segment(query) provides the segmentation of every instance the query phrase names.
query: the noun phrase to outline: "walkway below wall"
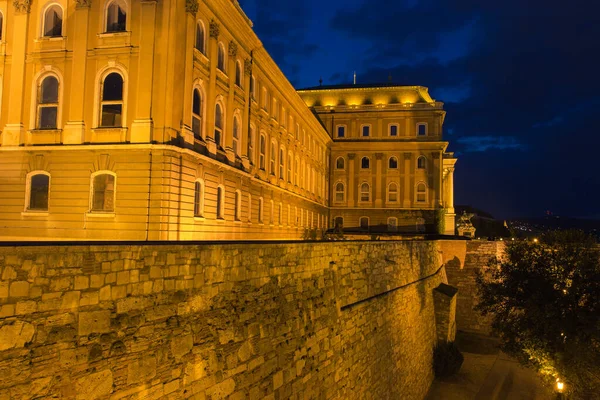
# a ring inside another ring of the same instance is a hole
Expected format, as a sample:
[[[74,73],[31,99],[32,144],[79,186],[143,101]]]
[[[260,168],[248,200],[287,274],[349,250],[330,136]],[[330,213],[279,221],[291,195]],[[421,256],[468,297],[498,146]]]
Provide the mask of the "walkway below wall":
[[[486,336],[462,332],[457,332],[457,343],[464,356],[464,362],[458,374],[452,377],[435,380],[425,400],[543,400],[554,399],[555,395],[549,388],[545,387],[534,371],[523,367],[516,361],[497,349],[498,342],[494,339]]]

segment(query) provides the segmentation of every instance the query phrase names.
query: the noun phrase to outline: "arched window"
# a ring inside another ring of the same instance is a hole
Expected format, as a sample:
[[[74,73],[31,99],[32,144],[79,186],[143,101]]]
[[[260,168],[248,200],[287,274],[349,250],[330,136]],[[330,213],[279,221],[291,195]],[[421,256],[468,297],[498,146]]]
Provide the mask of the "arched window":
[[[427,200],[427,189],[425,183],[421,182],[417,185],[416,196],[416,201],[422,203],[426,202]]]
[[[241,137],[240,132],[241,126],[239,120],[239,116],[235,115],[237,116],[234,116],[233,125],[233,144],[232,142],[233,150],[235,155],[238,156],[240,152],[239,150],[239,146],[240,138]]]
[[[255,130],[254,126],[251,125],[249,129],[248,142],[248,157],[251,164],[254,164],[255,160],[255,156],[254,152],[255,146]]]
[[[398,161],[396,157],[390,157],[389,160],[389,164],[388,162],[389,169],[397,169],[398,167]]]
[[[305,170],[306,168],[305,161],[306,160],[302,159],[301,164],[301,168],[300,183],[300,187],[303,188],[305,187]]]
[[[45,172],[34,172],[29,175],[27,180],[28,194],[26,201],[26,209],[30,211],[48,211],[50,179],[50,175]]]
[[[192,129],[195,139],[201,139],[202,114],[202,99],[200,90],[196,88],[193,92],[193,97],[192,120]]]
[[[219,43],[218,47],[218,51],[217,68],[223,72],[225,72],[225,49],[223,43]]]
[[[281,147],[279,153],[279,177],[280,179],[285,180],[285,151],[283,147]]]
[[[198,180],[195,182],[194,201],[194,217],[202,217],[204,212],[204,183],[202,180]]]
[[[297,187],[299,185],[299,181],[298,176],[300,169],[300,162],[299,158],[296,158],[295,162],[294,177],[294,183]]]
[[[281,226],[283,223],[283,210],[282,203],[279,203],[278,208],[278,224]]]
[[[237,86],[241,88],[242,86],[242,76],[243,78],[242,71],[242,66],[240,60],[236,61],[236,69],[235,82]]]
[[[59,5],[55,4],[48,7],[44,13],[43,30],[43,37],[58,37],[62,36],[62,25],[63,13],[62,9]]]
[[[292,183],[292,179],[293,175],[292,173],[293,163],[293,155],[290,151],[288,154],[287,169],[287,179],[288,183]]]
[[[126,31],[126,8],[124,2],[120,0],[115,0],[110,2],[106,9],[106,32],[122,32]]]
[[[277,153],[275,140],[271,142],[270,155],[270,171],[269,169],[270,174],[275,175],[276,159]]]
[[[217,103],[215,107],[215,118],[214,135],[214,139],[217,146],[222,146],[222,139],[224,128],[224,122],[223,109],[221,104]]]
[[[393,232],[397,232],[397,228],[398,220],[396,217],[388,217],[387,223],[388,227],[388,231]]]
[[[92,192],[91,209],[92,212],[114,212],[115,208],[116,175],[111,172],[99,172],[92,175],[92,183],[91,194]]]
[[[369,217],[364,216],[362,217],[361,217],[359,221],[360,227],[363,230],[368,230],[369,226]]]
[[[364,169],[369,169],[370,167],[370,159],[367,157],[363,157],[361,160],[361,168]]]
[[[236,189],[235,194],[235,201],[234,218],[237,222],[241,220],[241,191]]]
[[[266,148],[266,139],[265,135],[261,133],[260,137],[259,150],[259,167],[261,170],[265,170],[265,166]]]
[[[251,223],[252,217],[252,198],[251,194],[248,194],[248,222]]]
[[[197,50],[203,54],[205,53],[205,31],[203,23],[199,21],[198,20],[196,28],[195,47]]]
[[[337,182],[335,188],[335,201],[338,202],[344,202],[345,198],[345,185],[341,182]]]
[[[417,161],[417,168],[420,169],[426,169],[427,161],[426,157],[424,156],[420,156]]]
[[[336,160],[336,169],[341,170],[345,169],[345,159],[342,157],[338,157]]]
[[[389,184],[388,189],[388,202],[397,202],[398,200],[398,194],[399,190],[398,189],[398,185],[393,182]]]
[[[263,223],[263,215],[264,217],[263,208],[264,202],[262,197],[259,198],[258,211],[258,221],[259,223]]]
[[[223,187],[222,186],[218,186],[217,191],[217,196],[216,209],[217,219],[224,219],[224,211],[225,195],[225,191]]]
[[[274,204],[273,200],[270,200],[270,224],[273,225],[274,225],[274,221],[275,211]]]
[[[369,184],[365,182],[366,183],[362,183],[360,187],[360,201],[363,202],[369,202],[370,200],[370,186]]]
[[[334,226],[332,227],[337,231],[343,229],[343,221],[344,221],[343,217],[339,216],[338,216],[334,218],[333,223]]]
[[[100,127],[122,127],[123,101],[123,97],[124,81],[122,76],[116,72],[112,72],[105,77],[102,83],[101,116]]]
[[[37,121],[37,129],[57,129],[58,110],[59,102],[59,81],[55,76],[49,75],[42,79],[38,89]]]

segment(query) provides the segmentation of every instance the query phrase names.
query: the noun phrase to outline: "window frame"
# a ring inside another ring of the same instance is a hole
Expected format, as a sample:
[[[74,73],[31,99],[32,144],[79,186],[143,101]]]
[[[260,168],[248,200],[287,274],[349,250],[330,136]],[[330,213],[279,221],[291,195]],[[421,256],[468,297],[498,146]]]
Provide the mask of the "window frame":
[[[242,119],[240,115],[241,114],[239,110],[235,110],[234,114],[232,126],[232,146],[234,154],[237,158],[241,156],[241,151],[240,147],[242,135]],[[237,123],[237,129],[235,128]],[[236,136],[237,133],[237,138]]]
[[[362,156],[364,157],[361,157],[361,170],[370,170],[371,168],[370,157],[366,156]],[[367,160],[367,167],[364,167],[364,160]]]
[[[359,184],[358,193],[359,191],[359,203],[371,203],[372,201],[371,186],[368,182],[364,181],[363,182]],[[363,191],[363,185],[367,185],[368,190],[367,191]],[[366,192],[367,196],[367,200],[363,200],[363,196]]]
[[[428,190],[427,185],[424,181],[420,181],[416,183],[415,188],[415,203],[424,204],[428,203]],[[419,188],[422,184],[425,190],[421,192],[420,193]],[[423,195],[423,199],[421,200],[419,199],[419,195]]]
[[[259,155],[258,159],[259,163],[259,169],[265,171],[266,171],[266,134],[263,132],[260,133],[259,142],[259,149],[258,147]]]
[[[64,38],[65,28],[65,17],[64,19],[65,14],[64,9],[61,4],[55,2],[51,2],[46,5],[43,9],[41,15],[42,20],[41,21],[39,38],[44,39],[51,39]],[[61,34],[56,36],[52,35],[47,36],[45,32],[46,32],[46,21],[47,13],[52,7],[56,7],[60,9],[61,15]]]
[[[286,157],[286,153],[285,148],[282,144],[279,149],[278,160],[278,165],[279,179],[284,180],[285,182],[286,165],[285,167]]]
[[[196,24],[196,28],[194,42],[194,49],[196,50],[203,55],[206,55],[206,27],[202,19],[197,19]],[[198,32],[201,31],[202,33],[202,39],[201,48],[198,48]]]
[[[336,158],[335,165],[335,170],[342,171],[346,169],[346,162],[345,157],[341,156],[340,156]],[[337,163],[341,160],[342,162],[342,168],[339,168],[339,164]]]
[[[371,133],[372,129],[372,125],[370,124],[363,124],[361,125],[360,136],[361,138],[370,137],[372,137]],[[367,128],[368,128],[368,135],[364,135],[364,129]]]
[[[390,182],[387,186],[387,193],[386,200],[387,198],[387,203],[397,203],[399,202],[400,194],[400,185],[396,182]],[[395,201],[391,199],[390,196],[392,193],[395,193],[396,197]],[[391,189],[392,185],[394,185],[396,189],[394,192],[392,192]]]
[[[426,122],[419,122],[417,123],[416,124],[416,135],[414,136],[420,137],[424,137],[428,136],[428,123]],[[424,134],[420,134],[419,131],[420,126],[424,126]]]
[[[243,70],[242,65],[240,60],[238,59],[235,64],[236,64],[235,73],[235,83],[238,88],[243,89]]]
[[[117,174],[115,172],[108,170],[100,170],[95,172],[90,175],[90,189],[89,212],[90,214],[109,215],[114,215],[116,212],[117,186],[118,180]],[[113,200],[113,210],[94,210],[94,199],[95,190],[94,184],[95,178],[100,175],[110,175],[114,177]]]
[[[217,148],[223,148],[223,143],[225,139],[224,135],[226,131],[226,113],[224,105],[219,99],[215,103],[214,113],[215,117],[214,121],[213,138]],[[221,108],[221,127],[218,127],[217,122],[217,108]],[[217,133],[219,133],[219,139],[217,142]]]
[[[264,200],[262,196],[258,198],[258,223],[260,224],[264,224]]]
[[[256,135],[256,129],[254,125],[250,124],[249,128],[248,139],[248,154],[249,162],[253,165],[255,165],[256,158],[255,157],[255,151],[256,143],[255,145]]]
[[[336,138],[347,138],[346,131],[347,133],[347,125],[345,124],[340,124],[336,125],[336,130],[335,132]],[[343,135],[341,136],[339,135],[340,129],[340,127],[343,131]]]
[[[36,84],[34,86],[34,96],[33,98],[35,103],[34,120],[32,125],[32,129],[37,130],[60,130],[62,114],[62,77],[53,71],[43,73],[35,80]],[[41,103],[42,89],[43,81],[51,77],[57,80],[57,103]],[[56,108],[56,126],[51,128],[45,128],[41,127],[41,112],[43,108]]]
[[[226,69],[227,61],[227,57],[225,49],[223,42],[219,42],[218,44],[217,59],[217,70],[221,71],[222,73],[227,74]]]
[[[224,185],[220,184],[217,186],[216,203],[216,219],[219,220],[225,220],[225,201],[226,197],[225,192],[226,194]]]
[[[427,165],[428,161],[426,156],[422,155],[418,157],[417,158],[417,162],[416,169],[419,170],[427,170]],[[420,162],[421,160],[425,160],[422,162],[424,163],[422,167],[420,166]]]
[[[235,190],[234,209],[234,221],[240,222],[241,220],[242,209],[241,205],[242,195],[241,190],[237,189]]]
[[[337,203],[342,203],[346,201],[346,193],[345,186],[344,182],[340,181],[337,181],[334,186],[334,202]],[[341,184],[342,188],[340,191],[338,188],[339,184],[340,186]],[[341,200],[338,199],[338,195],[341,195]]]
[[[127,32],[129,32],[130,22],[130,6],[128,1],[122,0],[106,0],[103,13],[103,21],[102,32],[105,34],[117,34]],[[113,3],[117,3],[117,5],[121,5],[125,11],[125,25],[124,30],[110,31],[108,29],[108,9]]]
[[[205,138],[205,134],[204,125],[206,112],[206,97],[204,93],[203,87],[198,84],[193,86],[192,97],[191,122],[190,127],[195,139],[202,140]],[[194,109],[194,104],[195,96],[196,90],[199,95],[200,103],[199,108],[200,114],[195,114]],[[199,130],[197,138],[196,136],[196,132],[194,132],[194,119],[199,120]]]
[[[359,219],[359,229],[368,231],[370,226],[370,217],[368,216],[361,216]],[[366,226],[363,226],[363,220],[366,220]]]
[[[24,212],[30,214],[45,214],[49,213],[50,197],[51,187],[52,183],[52,179],[51,175],[48,171],[42,170],[35,170],[30,172],[26,176],[26,194],[25,201]],[[33,177],[38,175],[43,175],[48,177],[47,202],[47,207],[44,209],[38,209],[40,208],[33,209],[31,208],[32,182]]]
[[[388,169],[394,170],[398,170],[399,169],[399,165],[398,158],[394,156],[390,156],[388,160]],[[392,160],[394,160],[396,164],[395,168],[394,166],[393,168],[391,164],[392,162]]]
[[[97,102],[95,123],[96,128],[103,129],[123,129],[127,124],[127,112],[128,80],[128,76],[125,69],[115,66],[106,68],[98,74],[99,77],[97,87],[98,91],[95,100]],[[120,75],[123,81],[122,94],[122,100],[118,101],[114,100],[103,101],[104,89],[104,84],[107,77],[115,72]],[[116,104],[121,104],[121,126],[106,126],[102,125],[102,121],[103,105],[114,105]]]
[[[399,123],[389,123],[388,126],[388,136],[391,137],[399,137]],[[392,135],[392,127],[395,127],[396,129],[396,135]]]
[[[194,218],[204,218],[205,193],[205,184],[203,179],[197,178],[194,182],[194,197],[193,208]],[[200,190],[198,194],[198,186]]]

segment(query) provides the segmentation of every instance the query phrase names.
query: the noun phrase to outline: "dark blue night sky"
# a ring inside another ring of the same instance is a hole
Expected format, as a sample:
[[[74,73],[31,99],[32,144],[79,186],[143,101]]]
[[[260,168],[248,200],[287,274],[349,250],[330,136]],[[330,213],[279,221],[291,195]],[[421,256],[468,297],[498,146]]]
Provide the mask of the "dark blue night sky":
[[[351,83],[353,70],[357,72],[359,83],[387,82],[390,74],[394,83],[427,86],[435,99],[446,103],[445,137],[458,158],[455,186],[456,204],[470,205],[490,212],[497,218],[540,216],[548,210],[558,215],[600,218],[599,136],[597,108],[600,104],[598,54],[600,50],[600,1],[483,0],[240,0],[241,5],[253,21],[255,30],[269,52],[292,83],[298,88],[317,85],[320,77],[328,84]]]

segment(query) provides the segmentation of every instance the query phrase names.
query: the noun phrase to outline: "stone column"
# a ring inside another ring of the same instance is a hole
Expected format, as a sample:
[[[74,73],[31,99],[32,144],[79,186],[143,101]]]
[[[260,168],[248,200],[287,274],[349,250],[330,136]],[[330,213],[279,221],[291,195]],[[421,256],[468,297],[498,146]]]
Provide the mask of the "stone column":
[[[191,128],[192,120],[193,84],[193,71],[196,25],[196,15],[198,8],[198,2],[194,0],[190,0],[186,2],[186,27],[184,83],[183,104],[183,117],[181,133],[186,146],[193,146],[194,142],[194,134]],[[203,119],[200,134],[203,134],[202,129],[207,129],[206,124],[206,115],[203,115]],[[208,100],[204,98],[202,99],[205,103]]]
[[[444,170],[444,182],[443,180],[444,192],[443,194],[444,198],[444,205],[445,209],[444,220],[444,233],[448,235],[454,235],[456,222],[455,221],[455,214],[453,192],[453,180],[454,166],[455,159],[450,159],[448,160],[444,160],[444,164],[448,161],[452,166],[447,166]]]
[[[237,44],[233,40],[229,43],[228,50],[228,63],[227,67],[229,80],[229,90],[226,107],[227,108],[226,115],[226,121],[225,126],[226,130],[223,134],[223,146],[226,151],[226,155],[230,163],[235,163],[235,153],[233,147],[233,134],[234,106],[235,88],[236,62],[238,50]],[[239,125],[239,133],[241,137],[242,127]]]
[[[383,177],[382,172],[382,165],[383,153],[375,153],[376,162],[374,167],[376,168],[375,173],[374,194],[373,192],[374,198],[374,207],[378,208],[382,207],[382,181]]]
[[[85,125],[84,116],[86,103],[85,98],[87,59],[88,34],[81,34],[73,42],[73,49],[71,75],[71,87],[68,114],[68,119],[64,126],[62,142],[65,144],[80,144],[85,142]],[[89,12],[91,4],[91,0],[77,0],[73,20],[75,32],[88,32],[89,20]]]
[[[216,80],[217,70],[218,48],[218,39],[220,32],[220,25],[215,20],[211,20],[209,30],[208,52],[210,63],[210,73],[207,97],[206,102],[206,136],[207,148],[210,155],[216,158],[217,149],[214,137],[215,111],[216,97]]]
[[[10,67],[10,78],[8,102],[7,122],[2,133],[2,146],[18,146],[24,144],[25,134],[25,129],[23,121],[23,106],[25,86],[26,62],[26,57],[31,1],[29,0],[14,0],[13,5],[15,9],[14,16],[9,28],[13,29],[12,56]]]
[[[441,152],[432,152],[431,155],[433,167],[432,173],[433,187],[432,186],[433,192],[433,206],[438,208],[441,204],[441,200],[442,196],[441,191],[442,190],[441,185],[442,174],[441,173]]]
[[[350,207],[355,207],[355,187],[356,183],[355,170],[355,165],[356,153],[348,153],[348,164],[347,187],[347,205],[350,209]]]
[[[412,162],[411,164],[412,154],[410,153],[404,153],[404,183],[403,185],[404,189],[403,204],[403,208],[410,208],[412,203],[411,197],[411,179],[410,179],[412,171]]]
[[[251,105],[250,90],[250,86],[252,75],[252,60],[247,58],[244,62],[244,80],[243,82],[245,98],[244,109],[242,115],[242,120],[240,144],[241,148],[240,152],[243,166],[246,171],[250,170],[250,165],[248,151],[249,136],[250,132],[249,125],[251,116],[250,109]],[[256,143],[254,143],[254,147],[256,147]]]
[[[141,7],[139,30],[140,28],[137,88],[135,118],[132,124],[130,141],[133,143],[150,143],[152,140],[152,132],[153,124],[151,112],[152,108],[152,93],[153,81],[154,53],[156,9],[156,0],[141,0]],[[189,91],[187,85],[183,91]]]

